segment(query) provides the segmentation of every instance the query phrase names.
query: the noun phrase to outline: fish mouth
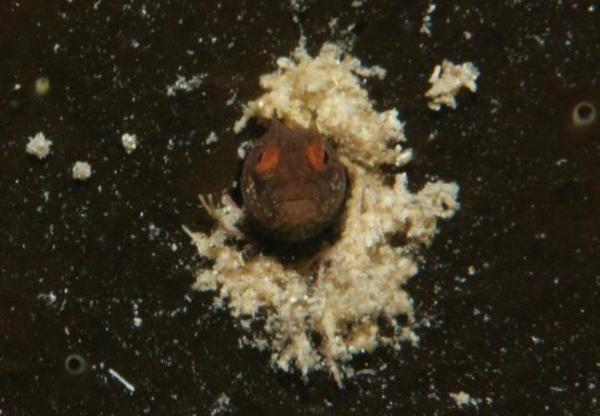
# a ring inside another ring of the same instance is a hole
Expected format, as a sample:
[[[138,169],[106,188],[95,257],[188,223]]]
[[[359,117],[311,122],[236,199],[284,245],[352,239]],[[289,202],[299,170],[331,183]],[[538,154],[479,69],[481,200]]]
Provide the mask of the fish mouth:
[[[320,214],[317,201],[311,198],[303,198],[299,199],[289,199],[282,201],[279,210],[280,221],[290,225],[295,225],[310,224],[318,221]]]

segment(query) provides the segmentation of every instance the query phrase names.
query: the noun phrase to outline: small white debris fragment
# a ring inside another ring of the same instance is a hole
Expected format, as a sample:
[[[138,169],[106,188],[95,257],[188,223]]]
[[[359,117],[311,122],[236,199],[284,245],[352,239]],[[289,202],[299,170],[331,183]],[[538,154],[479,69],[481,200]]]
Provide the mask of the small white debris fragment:
[[[458,407],[461,408],[468,405],[476,406],[478,405],[478,401],[473,398],[470,397],[470,395],[463,391],[461,391],[457,393],[449,393],[449,395],[455,402]]]
[[[29,141],[26,147],[26,152],[31,155],[35,156],[41,160],[47,157],[50,151],[50,148],[53,142],[45,138],[44,132],[39,132],[34,136],[29,138]]]
[[[428,36],[431,37],[431,15],[435,10],[437,6],[435,4],[431,3],[429,5],[425,15],[422,20],[422,24],[420,29],[419,32]]]
[[[206,73],[195,75],[187,79],[183,76],[177,74],[177,80],[172,84],[167,86],[167,96],[175,96],[177,91],[191,92],[196,89],[200,86],[207,75]]]
[[[77,180],[84,181],[88,180],[91,176],[92,173],[91,166],[88,162],[82,161],[76,161],[72,169],[72,177]]]
[[[213,404],[210,412],[210,416],[215,416],[228,413],[231,408],[231,399],[223,392]]]
[[[127,154],[131,154],[137,147],[137,136],[138,135],[125,133],[126,134],[123,134],[121,139],[123,147],[125,150]]]
[[[477,88],[476,81],[479,75],[479,71],[475,65],[471,62],[466,62],[460,65],[456,65],[445,59],[441,65],[436,65],[429,80],[432,85],[430,89],[424,95],[430,99],[428,103],[429,108],[438,112],[443,104],[453,109],[457,107],[455,96],[461,88],[466,88],[472,92],[476,92]]]
[[[472,265],[468,267],[467,271],[470,276],[471,276],[475,275],[476,271],[475,267]]]
[[[48,292],[50,293],[42,293],[38,294],[37,298],[43,300],[48,304],[46,305],[50,305],[54,304],[57,298],[53,291]]]
[[[16,91],[20,90],[22,86],[20,85],[22,84],[16,83],[15,82],[14,89]]]
[[[135,392],[135,387],[114,370],[111,368],[109,368],[108,371],[112,377],[116,379],[119,382],[132,394]]]
[[[544,343],[543,339],[535,336],[533,335],[530,336],[531,340],[534,345],[540,345]]]
[[[209,145],[218,141],[218,138],[215,132],[213,131],[212,130],[206,139],[204,144]]]
[[[133,323],[134,327],[138,328],[142,326],[143,319],[139,316],[139,305],[133,301],[132,305],[133,311]]]
[[[567,163],[568,161],[567,159],[563,158],[560,159],[555,162],[556,167],[557,166],[560,166]]]
[[[234,90],[230,97],[227,99],[226,104],[228,106],[230,106],[234,104],[237,99],[237,95],[238,91],[236,90]]]
[[[249,141],[243,141],[239,146],[237,150],[237,152],[239,159],[244,159],[246,155],[247,150],[251,147],[251,142]]]
[[[39,77],[35,82],[35,91],[37,95],[42,96],[47,94],[50,88],[50,83],[49,78],[45,77]]]

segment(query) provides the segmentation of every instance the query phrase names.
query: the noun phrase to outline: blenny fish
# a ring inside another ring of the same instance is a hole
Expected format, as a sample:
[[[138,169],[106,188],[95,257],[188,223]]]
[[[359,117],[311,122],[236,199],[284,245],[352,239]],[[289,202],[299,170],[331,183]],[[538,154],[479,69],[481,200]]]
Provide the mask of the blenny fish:
[[[315,128],[308,129],[288,128],[274,117],[268,131],[259,139],[255,141],[244,162],[241,179],[241,188],[244,207],[252,222],[269,238],[280,241],[293,242],[308,240],[319,235],[337,221],[342,211],[346,197],[347,186],[347,175],[344,167],[333,148],[318,132]]]

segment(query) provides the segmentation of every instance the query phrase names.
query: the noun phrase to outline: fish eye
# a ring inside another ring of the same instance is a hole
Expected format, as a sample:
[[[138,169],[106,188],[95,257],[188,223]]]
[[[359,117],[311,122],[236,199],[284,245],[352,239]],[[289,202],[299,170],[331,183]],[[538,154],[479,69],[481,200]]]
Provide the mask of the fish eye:
[[[313,142],[308,145],[306,149],[306,155],[309,163],[312,168],[316,171],[320,173],[324,172],[328,165],[330,160],[330,157],[328,152],[321,143]]]
[[[279,146],[275,145],[271,145],[266,148],[259,154],[256,165],[256,172],[260,174],[265,174],[270,172],[275,169],[279,162],[281,158],[281,150]]]

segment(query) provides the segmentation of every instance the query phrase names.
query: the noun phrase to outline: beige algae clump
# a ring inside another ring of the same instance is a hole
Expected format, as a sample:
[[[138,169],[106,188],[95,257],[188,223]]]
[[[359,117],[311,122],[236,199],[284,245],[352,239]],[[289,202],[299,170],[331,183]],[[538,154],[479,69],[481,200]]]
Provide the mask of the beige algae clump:
[[[458,208],[458,187],[455,183],[431,182],[414,194],[407,189],[407,176],[402,173],[395,175],[392,185],[385,183],[379,168],[383,164],[401,164],[410,159],[410,152],[399,144],[405,141],[402,125],[395,110],[376,112],[359,78],[384,77],[385,71],[379,67],[365,68],[358,59],[346,54],[337,45],[326,43],[316,57],[309,56],[301,45],[290,58],[279,58],[277,71],[261,76],[261,85],[266,91],[262,96],[246,105],[243,116],[235,125],[238,132],[252,116],[266,122],[275,113],[289,125],[308,127],[313,121],[322,135],[334,142],[351,179],[352,186],[339,239],[319,252],[311,267],[302,269],[284,264],[276,257],[260,254],[248,259],[237,247],[227,242],[246,238],[236,226],[246,215],[227,194],[215,208],[202,197],[203,203],[218,223],[210,234],[192,232],[186,228],[201,256],[212,260],[212,267],[197,270],[194,288],[204,291],[216,291],[215,303],[227,308],[249,333],[243,340],[258,348],[269,348],[273,365],[283,370],[298,369],[305,376],[314,369],[328,369],[339,384],[355,372],[350,362],[353,355],[387,345],[399,348],[403,340],[418,342],[412,329],[414,314],[411,298],[402,286],[419,270],[414,254],[421,246],[430,244],[437,231],[437,220],[450,218]],[[390,237],[401,234],[405,237],[405,245],[391,245]],[[262,330],[250,330],[252,322],[262,322]],[[383,321],[391,330],[382,331],[378,324]],[[400,325],[398,316],[407,316],[407,323]]]

